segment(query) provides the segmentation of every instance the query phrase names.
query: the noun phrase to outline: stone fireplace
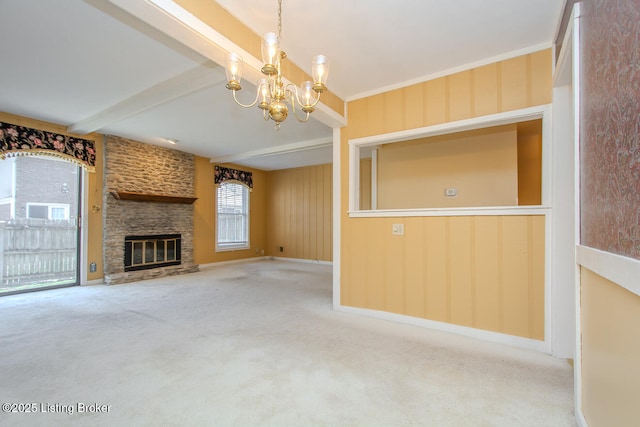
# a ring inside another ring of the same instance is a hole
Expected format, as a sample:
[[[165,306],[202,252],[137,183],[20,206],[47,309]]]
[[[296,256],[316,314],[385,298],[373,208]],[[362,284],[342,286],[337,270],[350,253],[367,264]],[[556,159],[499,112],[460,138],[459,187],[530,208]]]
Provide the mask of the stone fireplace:
[[[193,216],[195,159],[194,155],[108,135],[105,144],[105,191],[103,196],[104,222],[104,279],[106,284],[116,284],[156,277],[197,271],[198,267],[193,262]]]
[[[125,237],[124,246],[124,272],[142,270],[177,265],[181,264],[181,234],[168,234],[166,235],[152,235],[144,236],[134,235]]]

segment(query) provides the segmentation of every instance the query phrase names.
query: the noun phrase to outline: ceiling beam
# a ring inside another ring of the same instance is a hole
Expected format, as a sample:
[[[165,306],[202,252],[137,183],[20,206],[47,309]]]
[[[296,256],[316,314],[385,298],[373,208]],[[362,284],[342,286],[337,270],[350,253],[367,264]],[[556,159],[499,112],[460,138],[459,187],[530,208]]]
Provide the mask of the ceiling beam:
[[[225,163],[229,163],[241,160],[293,153],[321,148],[331,147],[333,143],[332,138],[323,138],[321,139],[313,140],[283,145],[240,153],[222,156],[214,157],[210,159],[210,162],[218,164]]]
[[[217,64],[225,64],[227,52],[237,52],[242,56],[245,63],[243,80],[256,82],[265,76],[260,71],[263,65],[260,60],[181,7],[171,0],[103,0],[115,5],[145,23],[167,35]],[[313,116],[319,121],[330,127],[335,128],[346,126],[346,118],[321,102],[317,106]],[[282,79],[285,84],[290,83],[288,79]]]
[[[116,104],[67,127],[68,132],[81,135],[91,133],[150,109],[194,92],[226,81],[224,70],[211,62],[194,68],[134,95]]]

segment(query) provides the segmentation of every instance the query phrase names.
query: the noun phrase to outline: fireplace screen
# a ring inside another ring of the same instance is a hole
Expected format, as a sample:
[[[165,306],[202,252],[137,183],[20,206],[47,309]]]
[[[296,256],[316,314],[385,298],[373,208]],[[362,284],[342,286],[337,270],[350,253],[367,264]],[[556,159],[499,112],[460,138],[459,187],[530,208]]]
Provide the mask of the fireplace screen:
[[[126,236],[124,245],[124,271],[130,271],[148,269],[181,264],[181,234],[171,234],[168,235]]]

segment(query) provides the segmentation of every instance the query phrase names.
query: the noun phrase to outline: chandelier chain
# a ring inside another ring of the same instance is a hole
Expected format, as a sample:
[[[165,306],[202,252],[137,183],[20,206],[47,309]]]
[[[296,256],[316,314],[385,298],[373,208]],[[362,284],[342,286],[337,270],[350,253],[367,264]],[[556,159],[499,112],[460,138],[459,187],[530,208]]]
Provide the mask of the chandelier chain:
[[[278,37],[281,41],[282,20],[281,13],[282,7],[281,9],[282,0],[278,0]]]

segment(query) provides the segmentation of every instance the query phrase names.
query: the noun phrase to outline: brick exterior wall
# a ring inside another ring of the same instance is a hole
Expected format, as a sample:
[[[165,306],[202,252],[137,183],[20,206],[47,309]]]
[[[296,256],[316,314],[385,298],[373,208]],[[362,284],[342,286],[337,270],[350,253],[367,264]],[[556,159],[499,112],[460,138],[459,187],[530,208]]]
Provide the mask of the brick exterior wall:
[[[110,192],[123,191],[166,196],[194,197],[195,160],[193,155],[178,151],[146,144],[118,137],[108,136],[105,145],[105,187],[103,204],[104,214],[104,229],[103,242],[105,283],[112,284],[127,282],[155,277],[193,272],[199,270],[193,261],[194,210],[192,204],[148,202],[117,200]],[[128,272],[124,272],[124,238],[128,235],[152,235],[155,234],[182,234],[182,265]]]
[[[74,220],[77,216],[78,204],[79,167],[75,164],[64,160],[60,160],[50,157],[26,156],[14,157],[16,180],[15,184],[16,194],[16,218],[27,218],[27,203],[34,203],[57,204],[67,205],[69,209],[70,220]]]

